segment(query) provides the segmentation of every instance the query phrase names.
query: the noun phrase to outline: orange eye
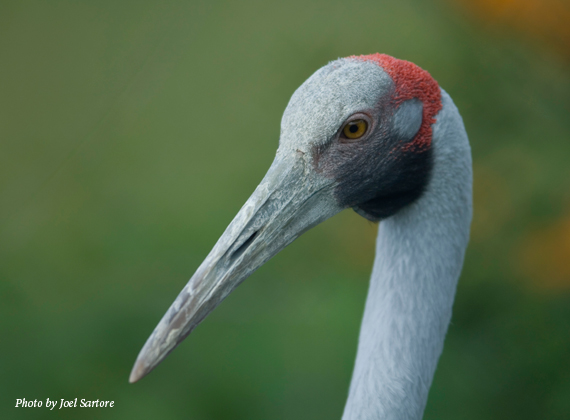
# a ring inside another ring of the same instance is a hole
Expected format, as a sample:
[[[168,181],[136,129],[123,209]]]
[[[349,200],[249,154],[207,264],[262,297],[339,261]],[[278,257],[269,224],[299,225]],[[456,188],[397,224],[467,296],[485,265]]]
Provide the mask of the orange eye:
[[[368,125],[366,121],[362,119],[351,121],[346,124],[343,129],[343,133],[347,139],[357,139],[363,136],[367,129]]]

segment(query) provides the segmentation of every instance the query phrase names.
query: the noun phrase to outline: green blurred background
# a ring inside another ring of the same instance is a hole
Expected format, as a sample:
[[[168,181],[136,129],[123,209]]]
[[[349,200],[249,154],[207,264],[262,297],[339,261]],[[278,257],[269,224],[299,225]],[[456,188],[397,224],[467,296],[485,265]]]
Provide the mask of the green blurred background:
[[[293,91],[318,68],[337,57],[381,51],[423,66],[449,92],[462,112],[472,145],[475,175],[475,214],[472,235],[446,344],[430,394],[424,419],[569,419],[570,415],[570,17],[568,3],[555,0],[367,1],[210,2],[142,1],[0,1],[0,418],[5,419],[47,418],[124,419],[340,419],[349,384],[373,254],[377,227],[347,210],[304,235],[248,279],[152,374],[133,386],[126,382],[135,357],[153,328],[269,167],[277,145],[281,115]],[[16,398],[43,399],[114,399],[114,409],[76,409],[14,408]]]

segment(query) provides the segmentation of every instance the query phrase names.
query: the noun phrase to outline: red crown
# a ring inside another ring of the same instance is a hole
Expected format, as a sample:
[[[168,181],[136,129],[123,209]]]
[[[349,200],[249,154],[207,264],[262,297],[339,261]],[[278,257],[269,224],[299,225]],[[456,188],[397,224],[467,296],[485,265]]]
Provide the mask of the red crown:
[[[435,115],[441,110],[442,106],[440,89],[438,83],[433,79],[429,73],[412,63],[404,60],[400,60],[384,54],[375,53],[377,54],[354,56],[349,57],[357,60],[373,62],[381,67],[391,77],[394,82],[396,91],[393,99],[396,103],[396,107],[401,103],[410,99],[417,98],[423,102],[423,117],[421,126],[413,141],[408,148],[414,151],[423,151],[427,149],[431,146],[432,134],[432,126],[436,121]]]

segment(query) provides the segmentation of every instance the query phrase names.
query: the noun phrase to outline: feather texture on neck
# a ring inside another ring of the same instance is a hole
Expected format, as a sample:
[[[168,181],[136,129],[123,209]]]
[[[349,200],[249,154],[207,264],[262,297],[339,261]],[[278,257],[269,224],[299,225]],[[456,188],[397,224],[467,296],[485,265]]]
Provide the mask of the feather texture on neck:
[[[433,127],[434,166],[429,184],[422,197],[393,216],[381,222],[378,233],[376,255],[360,335],[356,361],[347,403],[342,420],[418,420],[422,417],[430,387],[450,320],[457,281],[459,277],[468,240],[472,211],[472,169],[470,148],[462,120],[450,97],[442,90],[443,107]]]

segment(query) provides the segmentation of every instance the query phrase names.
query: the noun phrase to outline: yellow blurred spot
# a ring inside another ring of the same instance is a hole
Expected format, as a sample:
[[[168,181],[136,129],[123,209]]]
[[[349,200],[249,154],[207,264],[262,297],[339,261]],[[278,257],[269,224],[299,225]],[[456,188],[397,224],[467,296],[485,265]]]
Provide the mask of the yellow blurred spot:
[[[526,276],[531,279],[534,285],[540,288],[553,289],[570,289],[570,216],[569,216],[543,229],[531,233],[523,240],[517,254],[517,264]]]
[[[461,0],[459,1],[482,20],[502,25],[506,24],[521,31],[543,39],[566,56],[570,56],[570,1],[566,0]]]

